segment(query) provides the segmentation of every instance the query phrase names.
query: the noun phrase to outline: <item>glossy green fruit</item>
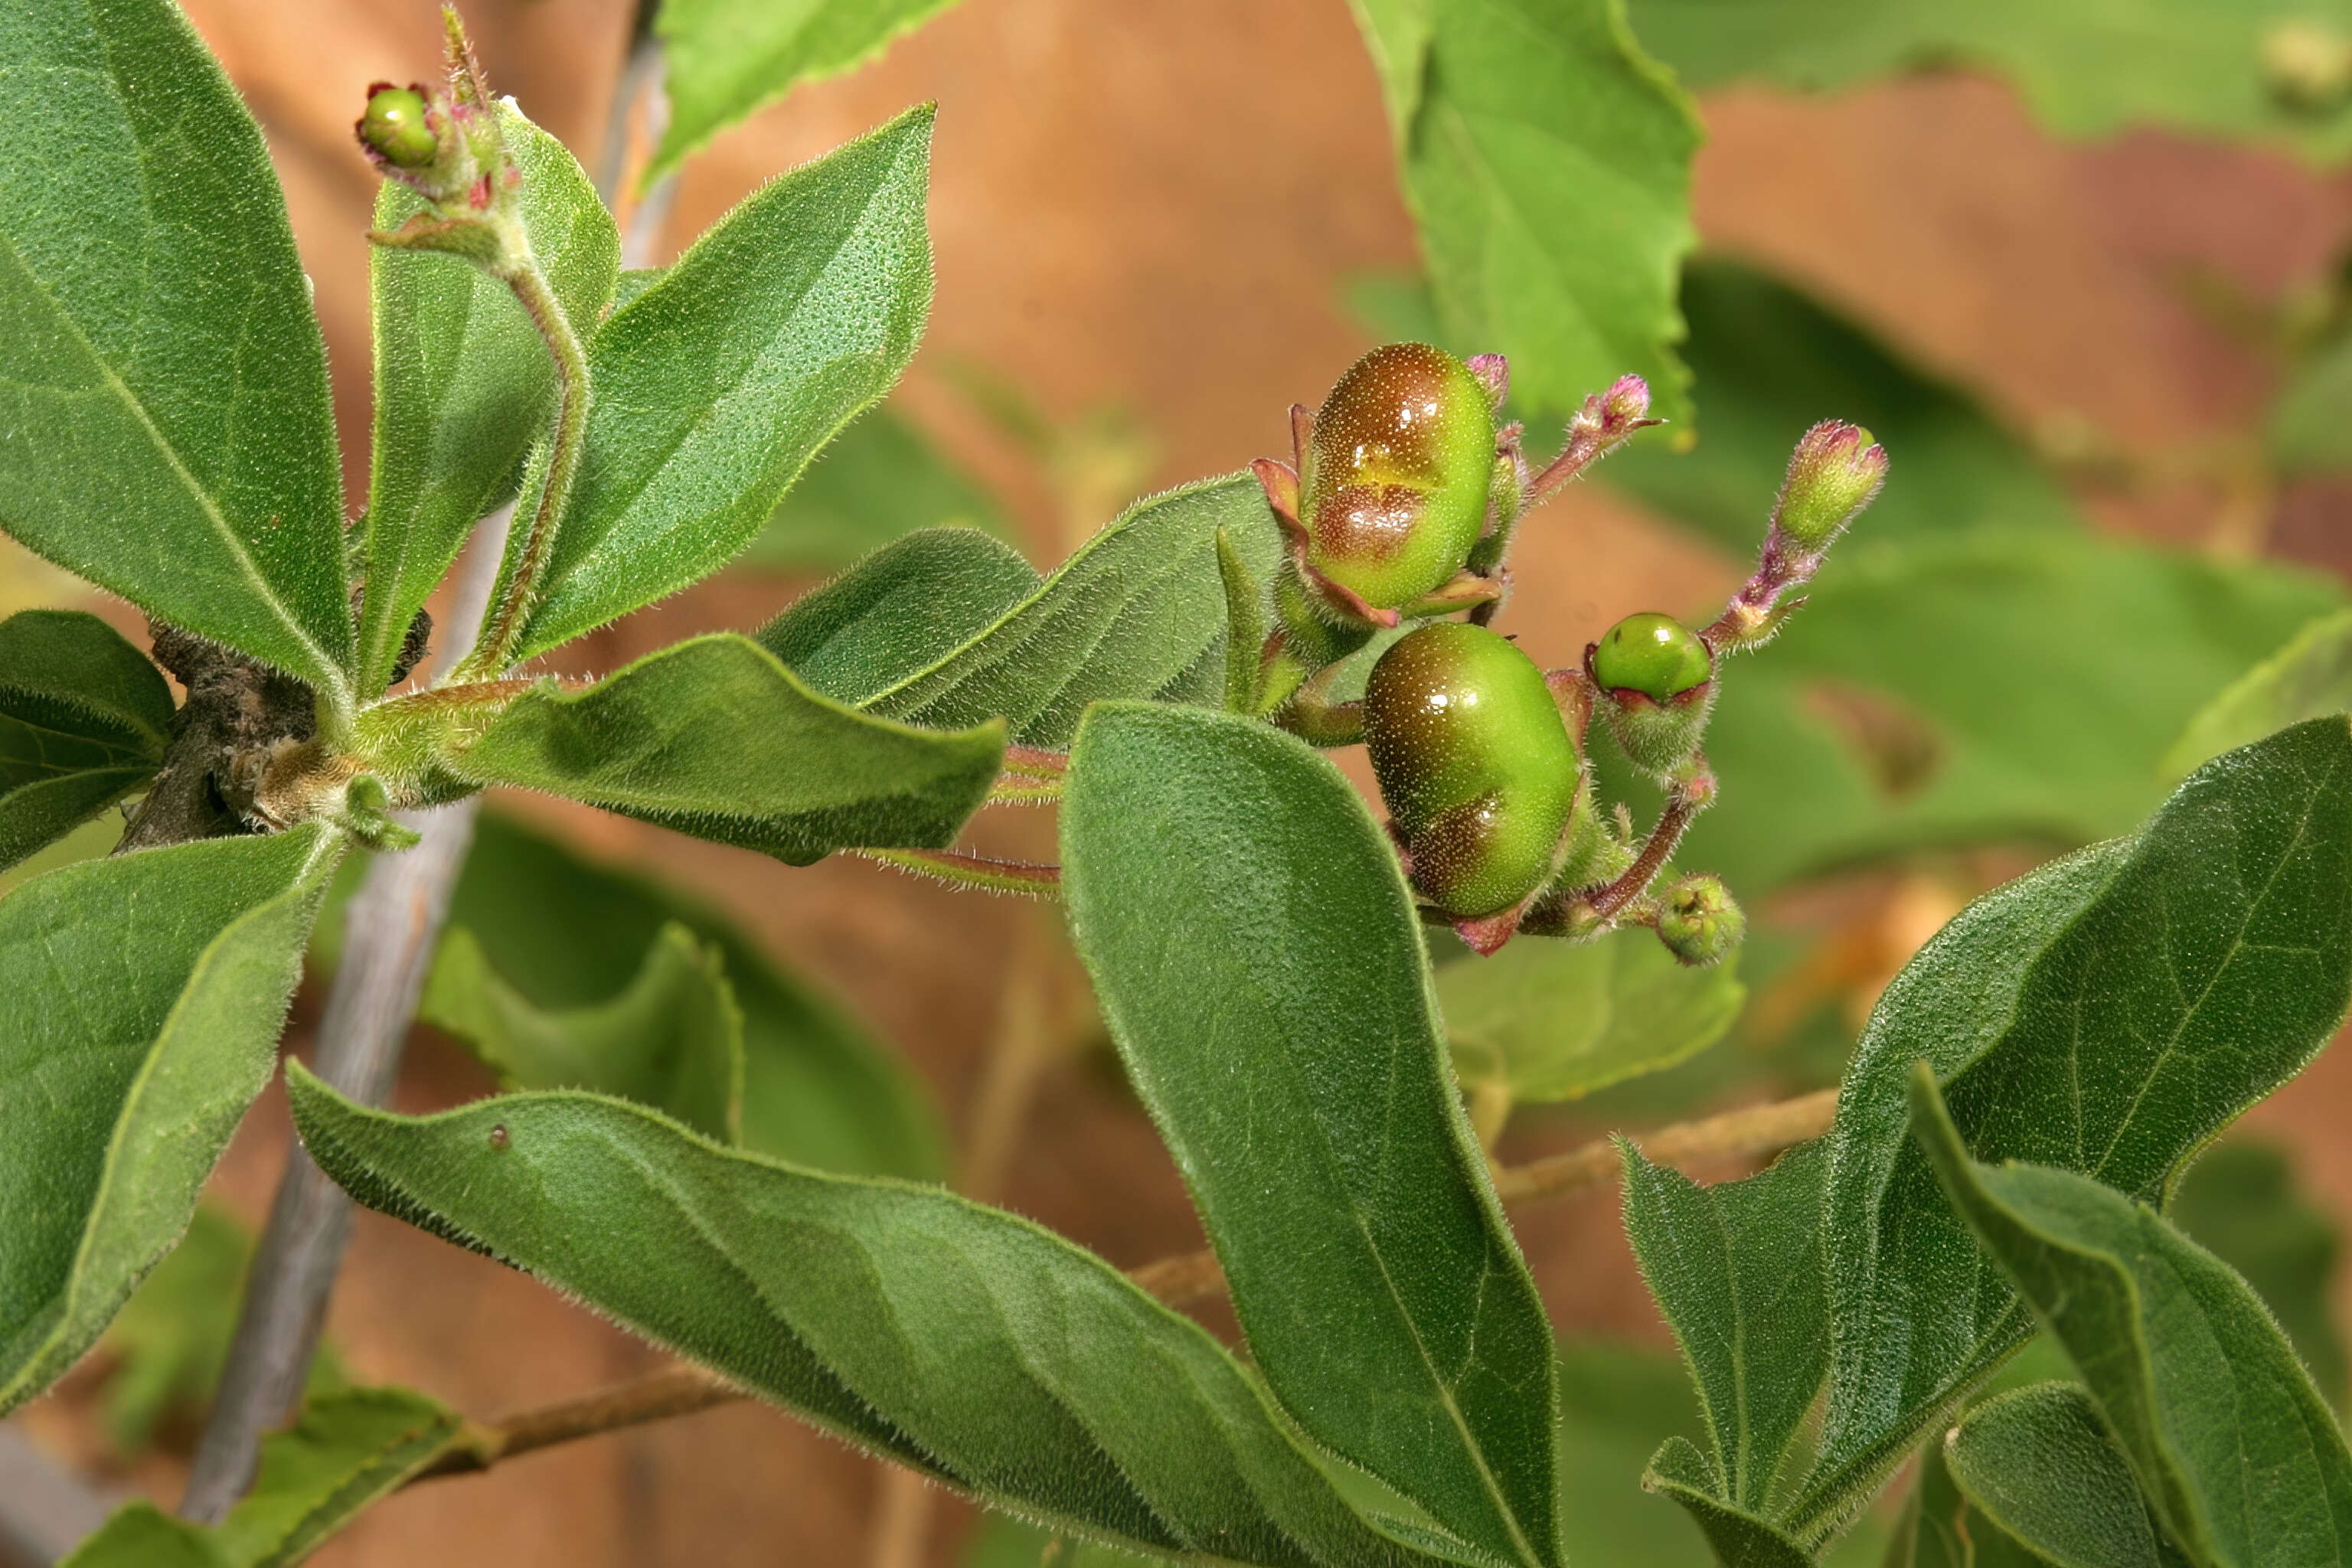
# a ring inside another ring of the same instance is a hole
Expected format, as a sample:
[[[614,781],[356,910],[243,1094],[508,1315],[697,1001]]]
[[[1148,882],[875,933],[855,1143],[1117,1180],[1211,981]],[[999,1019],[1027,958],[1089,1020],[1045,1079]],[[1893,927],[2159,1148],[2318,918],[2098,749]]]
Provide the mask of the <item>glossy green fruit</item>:
[[[1412,882],[1431,902],[1454,919],[1473,919],[1507,910],[1548,881],[1580,787],[1580,757],[1539,668],[1510,641],[1479,626],[1444,621],[1422,626],[1385,651],[1369,678],[1363,707],[1365,740],[1381,792],[1411,858]]]
[[[1640,691],[1656,702],[1664,702],[1708,680],[1712,674],[1712,660],[1703,641],[1672,616],[1647,611],[1622,618],[1603,636],[1592,655],[1591,672],[1595,682],[1605,689],[1623,689]]]
[[[1429,595],[1459,573],[1486,525],[1488,488],[1494,469],[1496,432],[1486,389],[1457,358],[1428,344],[1397,343],[1373,350],[1345,373],[1318,412],[1301,478],[1301,521],[1308,532],[1308,561],[1317,570],[1376,608],[1398,608]]]
[[[410,170],[428,164],[438,153],[438,139],[426,122],[426,102],[415,89],[380,84],[373,91],[358,127],[362,140],[394,165]]]

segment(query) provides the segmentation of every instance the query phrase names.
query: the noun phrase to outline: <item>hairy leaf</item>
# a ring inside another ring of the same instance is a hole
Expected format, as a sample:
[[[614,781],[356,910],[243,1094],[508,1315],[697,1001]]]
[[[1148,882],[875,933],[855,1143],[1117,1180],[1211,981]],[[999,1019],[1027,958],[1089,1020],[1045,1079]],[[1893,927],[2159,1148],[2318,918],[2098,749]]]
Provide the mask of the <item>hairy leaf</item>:
[[[1731,807],[1702,816],[1677,858],[1716,869],[1748,895],[1844,864],[1927,846],[2022,839],[2070,847],[2130,831],[2163,797],[2157,763],[2196,708],[2314,616],[2342,607],[2342,590],[2317,577],[2259,563],[2231,564],[2089,535],[1981,531],[1874,548],[1865,536],[1832,564],[1768,656],[1732,668],[1707,737],[1707,753]]]
[[[1456,1072],[1466,1084],[1491,1081],[1507,1086],[1517,1102],[1541,1102],[1573,1099],[1624,1079],[1674,1066],[1717,1041],[1738,1017],[1748,994],[1737,977],[1737,960],[1700,970],[1681,965],[1648,931],[1627,931],[1583,944],[1533,941],[1510,943],[1491,956],[1448,963],[1436,971],[1436,990]]]
[[[1982,1165],[1973,1160],[1937,1093],[1933,1068],[1921,1063],[1909,1084],[1917,1137],[1943,1188],[1975,1236],[2073,1360],[2106,1428],[2166,1532],[2200,1568],[2255,1568],[2339,1561],[2352,1546],[2352,1455],[2334,1417],[2275,1324],[2242,1279],[2142,1203],[2083,1173],[2031,1164]]]
[[[1417,918],[1393,851],[1353,788],[1309,747],[1261,723],[1205,710],[1108,703],[1093,708],[1078,731],[1061,818],[1066,896],[1075,936],[1129,1071],[1185,1174],[1218,1255],[1254,1357],[1278,1397],[1311,1436],[1396,1489],[1466,1542],[1517,1563],[1559,1562],[1551,1437],[1557,1397],[1549,1328],[1447,1071]]]
[[[1661,1447],[1642,1479],[1643,1488],[1680,1503],[1700,1527],[1721,1568],[1810,1568],[1814,1559],[1757,1513],[1724,1500],[1718,1494],[1719,1480],[1706,1458],[1688,1440],[1676,1436]]]
[[[1278,553],[1276,526],[1255,478],[1242,474],[1202,481],[1139,501],[1063,563],[1035,593],[952,651],[864,700],[872,711],[916,723],[955,726],[1003,716],[1016,742],[1041,746],[1066,745],[1087,702],[1126,698],[1213,703],[1222,700],[1225,602],[1214,540],[1223,527],[1255,581],[1270,582]]]
[[[340,472],[320,339],[279,193],[259,132],[218,66],[170,0],[5,0],[0,6],[0,84],[16,110],[0,153],[0,526],[30,549],[160,616],[300,676],[349,707],[352,634],[344,585]]]
[[[581,468],[516,658],[526,658],[681,588],[722,565],[754,537],[808,461],[843,426],[887,391],[911,357],[930,302],[930,254],[925,215],[932,111],[926,106],[761,188],[701,237],[673,267],[604,323],[589,347],[593,402]],[[510,574],[529,530],[511,534],[506,570]]]
[[[523,1268],[658,1342],[704,1363],[839,1436],[993,1502],[1077,1533],[1168,1553],[1255,1563],[1401,1563],[1411,1557],[1365,1527],[1287,1437],[1259,1388],[1198,1326],[1160,1307],[1104,1262],[1024,1221],[936,1189],[822,1175],[718,1147],[642,1109],[578,1092],[510,1096],[431,1117],[405,1118],[356,1107],[295,1067],[289,1080],[297,1123],[320,1164],[360,1200]]]
[[[0,904],[0,1108],[9,1132],[0,1142],[0,1413],[38,1394],[76,1361],[187,1226],[198,1192],[246,1109],[269,1078],[278,1027],[299,967],[302,942],[341,841],[322,825],[275,836],[197,841],[70,867],[26,883]]]
[[[1943,1457],[1954,1480],[1977,1510],[2057,1568],[2154,1568],[2175,1560],[2152,1521],[2128,1467],[2101,1426],[2095,1407],[2082,1387],[2063,1383],[2042,1383],[2007,1393],[1979,1405],[1944,1437]]]
[[[1629,371],[1647,377],[1661,417],[1686,418],[1688,375],[1671,353],[1683,330],[1675,304],[1677,272],[1695,238],[1688,208],[1689,164],[1700,135],[1695,110],[1666,72],[1641,51],[1625,25],[1622,0],[1360,0],[1357,9],[1380,67],[1400,145],[1404,180],[1448,342],[1468,352],[1501,352],[1511,359],[1514,399],[1534,412],[1560,416]]]
[[[2336,158],[2352,149],[2352,117],[2302,110],[2270,80],[2264,60],[2265,41],[2284,24],[2317,22],[2342,33],[2348,18],[2337,5],[2215,5],[2207,0],[2138,0],[2126,6],[2036,4],[2034,0],[1979,0],[1959,6],[1931,0],[1789,0],[1764,6],[1744,0],[1633,0],[1633,21],[1643,39],[1696,89],[1749,78],[1802,89],[1833,89],[1893,71],[1960,65],[1988,68],[2011,79],[2042,123],[2063,135],[2100,138],[2149,121],[2203,134],[2292,147],[2313,157]]]
[[[719,133],[781,98],[797,84],[854,68],[952,4],[954,0],[668,0],[656,15],[656,28],[665,47],[666,86],[672,118],[644,177],[647,183],[676,172],[679,163]]]
[[[2335,720],[2312,721],[2210,763],[2189,780],[2139,835],[2061,858],[1975,902],[1919,952],[1884,994],[1858,1047],[1835,1114],[1826,1214],[1834,1354],[1822,1460],[1794,1510],[1808,1529],[1824,1523],[1893,1465],[1929,1421],[2023,1337],[2027,1317],[1999,1274],[1977,1251],[1908,1135],[1907,1077],[1916,1059],[1930,1062],[1964,1135],[1981,1157],[2027,1159],[2075,1171],[2148,1201],[2161,1196],[2182,1162],[2241,1111],[2299,1071],[2336,1029],[2352,992],[2352,731]]]
[[[2297,1189],[2294,1170],[2284,1150],[2235,1137],[2201,1154],[2179,1181],[2168,1215],[2179,1228],[2244,1277],[2278,1321],[2325,1397],[2340,1409],[2347,1396],[2347,1355],[2334,1310],[2333,1288],[2340,1248],[2339,1228],[2331,1215]]]
[[[2287,643],[2199,710],[2159,764],[2166,777],[2177,778],[2207,759],[2305,720],[2352,710],[2352,611],[2341,611],[2310,621]]]
[[[291,1428],[264,1438],[254,1487],[215,1529],[204,1530],[166,1519],[144,1502],[128,1506],[67,1560],[66,1568],[292,1568],[373,1504],[447,1453],[460,1440],[461,1418],[435,1400],[409,1390],[387,1387],[348,1390],[312,1401]]]
[[[1974,1508],[1951,1477],[1942,1441],[1931,1441],[1920,1451],[1916,1478],[1884,1568],[2052,1568],[2051,1564]]]
[[[365,550],[367,589],[361,619],[358,685],[362,693],[383,690],[412,618],[456,558],[476,521],[514,493],[528,447],[547,435],[555,378],[550,351],[510,289],[461,258],[436,252],[377,246],[371,252],[375,389]],[[593,336],[614,293],[618,263],[618,232],[586,174],[562,143],[529,121],[509,100],[498,105],[501,131],[522,174],[521,214],[531,247],[576,333]],[[386,179],[377,199],[373,226],[387,232],[424,208],[423,199],[404,184]]]
[[[839,576],[799,599],[757,634],[757,639],[813,689],[841,702],[858,704],[934,664],[985,631],[1037,590],[1042,579],[1013,548],[972,528],[922,529],[875,552]]]
[[[1762,542],[1770,503],[1798,438],[1816,420],[1835,416],[1864,425],[1895,458],[1886,483],[1859,527],[1867,539],[1888,539],[1991,524],[2034,531],[2072,528],[2076,515],[2064,493],[2021,441],[1997,426],[1969,394],[1906,362],[1855,324],[1778,279],[1726,258],[1697,259],[1685,269],[1680,302],[1690,333],[1684,352],[1704,404],[1704,422],[1696,447],[1678,453],[1669,439],[1647,437],[1601,467],[1600,477],[1746,558]]]
[[[957,731],[924,730],[861,713],[815,694],[756,643],[734,634],[711,634],[651,654],[584,691],[566,693],[547,683],[518,698],[455,763],[473,781],[542,790],[804,865],[843,847],[944,847],[980,805],[997,773],[1003,743],[1001,723]]]
[[[1764,1173],[1705,1188],[1676,1172],[1653,1164],[1631,1142],[1624,1142],[1624,1221],[1642,1270],[1679,1342],[1699,1393],[1710,1446],[1711,1495],[1737,1509],[1763,1512],[1783,1455],[1820,1390],[1828,1365],[1829,1342],[1821,1217],[1828,1152],[1817,1142],[1789,1152]]]
[[[740,565],[791,572],[840,569],[919,529],[957,526],[1004,537],[1012,527],[985,489],[940,453],[916,427],[884,405],[860,417],[823,451],[782,501],[739,562]]]
[[[17,863],[143,784],[158,768],[169,745],[174,710],[169,689],[152,663],[98,617],[79,612],[26,609],[0,622],[0,868]]]
[[[587,1088],[653,1107],[720,1142],[739,1142],[744,1060],[741,1019],[717,950],[703,945],[687,927],[675,922],[663,926],[628,986],[608,1002],[559,1012],[539,1008],[495,972],[472,931],[460,925],[446,931],[419,1007],[419,1017],[466,1040],[509,1089]]]

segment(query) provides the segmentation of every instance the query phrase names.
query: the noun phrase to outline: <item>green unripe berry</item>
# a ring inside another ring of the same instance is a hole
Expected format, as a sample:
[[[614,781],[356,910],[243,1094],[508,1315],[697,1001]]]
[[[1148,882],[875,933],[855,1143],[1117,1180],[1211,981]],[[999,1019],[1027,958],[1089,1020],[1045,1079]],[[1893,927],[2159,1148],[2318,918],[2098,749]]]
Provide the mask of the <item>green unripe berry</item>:
[[[1709,967],[1738,947],[1746,931],[1744,912],[1718,878],[1707,874],[1685,878],[1666,890],[1661,900],[1657,931],[1662,941],[1683,964]]]
[[[1397,343],[1368,353],[1339,379],[1317,416],[1301,477],[1300,521],[1308,531],[1308,562],[1323,574],[1378,609],[1402,606],[1431,594],[1459,573],[1486,525],[1496,436],[1486,387],[1457,358],[1420,343]]]
[[[1662,613],[1646,612],[1626,616],[1609,630],[1597,646],[1591,660],[1591,676],[1601,688],[1637,690],[1660,704],[1707,681],[1712,676],[1712,659],[1705,644],[1677,620]]]
[[[1381,793],[1410,856],[1413,883],[1435,907],[1455,919],[1474,919],[1508,909],[1548,882],[1580,787],[1580,758],[1540,669],[1509,640],[1479,626],[1444,621],[1420,627],[1390,647],[1370,672],[1363,705],[1365,741]]]
[[[430,163],[439,153],[438,138],[426,122],[427,105],[423,94],[415,89],[379,84],[373,89],[357,129],[362,142],[396,167],[412,170]]]

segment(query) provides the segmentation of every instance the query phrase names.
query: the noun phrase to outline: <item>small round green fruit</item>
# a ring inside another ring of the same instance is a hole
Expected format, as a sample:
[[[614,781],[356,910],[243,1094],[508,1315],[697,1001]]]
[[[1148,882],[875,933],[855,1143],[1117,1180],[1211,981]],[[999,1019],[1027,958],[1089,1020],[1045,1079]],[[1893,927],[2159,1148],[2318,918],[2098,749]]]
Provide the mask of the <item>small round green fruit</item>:
[[[1540,669],[1509,640],[1479,626],[1441,621],[1404,636],[1383,654],[1369,678],[1363,706],[1365,741],[1382,795],[1409,854],[1414,885],[1435,907],[1455,919],[1475,919],[1508,909],[1548,882],[1580,785],[1580,757]]]
[[[1603,689],[1628,689],[1643,693],[1654,702],[1664,703],[1707,681],[1713,674],[1712,659],[1705,642],[1674,617],[1660,613],[1647,612],[1626,616],[1611,628],[1597,644],[1591,661],[1592,678]]]
[[[418,89],[379,83],[372,91],[357,130],[362,142],[396,167],[415,170],[431,163],[439,153],[438,138],[427,123],[427,104]]]
[[[1660,938],[1679,961],[1690,966],[1710,966],[1721,961],[1740,944],[1746,931],[1744,912],[1719,879],[1709,874],[1685,878],[1667,889],[1661,900],[1657,929]]]
[[[1486,526],[1489,484],[1495,469],[1496,430],[1487,389],[1455,356],[1426,344],[1398,343],[1374,349],[1342,375],[1318,414],[1301,476],[1300,520],[1308,532],[1308,561],[1321,574],[1378,609],[1402,607],[1435,591],[1460,572]]]

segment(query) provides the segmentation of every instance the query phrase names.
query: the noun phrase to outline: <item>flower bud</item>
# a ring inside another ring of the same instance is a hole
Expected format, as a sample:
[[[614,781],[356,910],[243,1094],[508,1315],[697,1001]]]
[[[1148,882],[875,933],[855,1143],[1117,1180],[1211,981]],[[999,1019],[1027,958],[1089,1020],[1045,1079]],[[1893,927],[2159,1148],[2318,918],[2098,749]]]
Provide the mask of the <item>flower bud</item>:
[[[1651,773],[1664,774],[1688,758],[1702,739],[1715,695],[1712,656],[1705,642],[1673,617],[1656,613],[1643,613],[1625,617],[1587,650],[1586,671],[1601,695],[1600,710],[1613,737],[1630,759]]]
[[[427,121],[427,105],[422,89],[415,86],[404,88],[379,82],[372,88],[365,111],[355,126],[362,143],[395,167],[416,170],[431,163],[439,152],[439,139]]]
[[[1304,458],[1299,520],[1308,532],[1307,561],[1317,571],[1377,609],[1402,607],[1433,592],[1459,573],[1486,525],[1496,437],[1488,385],[1450,353],[1421,343],[1398,343],[1373,350],[1343,374],[1318,414]]]
[[[1773,516],[1777,535],[1802,554],[1819,554],[1876,494],[1887,473],[1888,456],[1865,429],[1842,421],[1824,421],[1807,430],[1793,452]]]
[[[1364,738],[1381,789],[1409,856],[1412,880],[1431,903],[1455,919],[1472,919],[1508,910],[1549,881],[1580,783],[1580,759],[1540,669],[1509,640],[1476,625],[1444,621],[1420,627],[1391,647],[1370,672],[1363,705]]]
[[[1677,881],[1662,895],[1657,930],[1661,940],[1681,963],[1693,966],[1712,966],[1739,946],[1745,932],[1745,914],[1717,877],[1696,874]]]

